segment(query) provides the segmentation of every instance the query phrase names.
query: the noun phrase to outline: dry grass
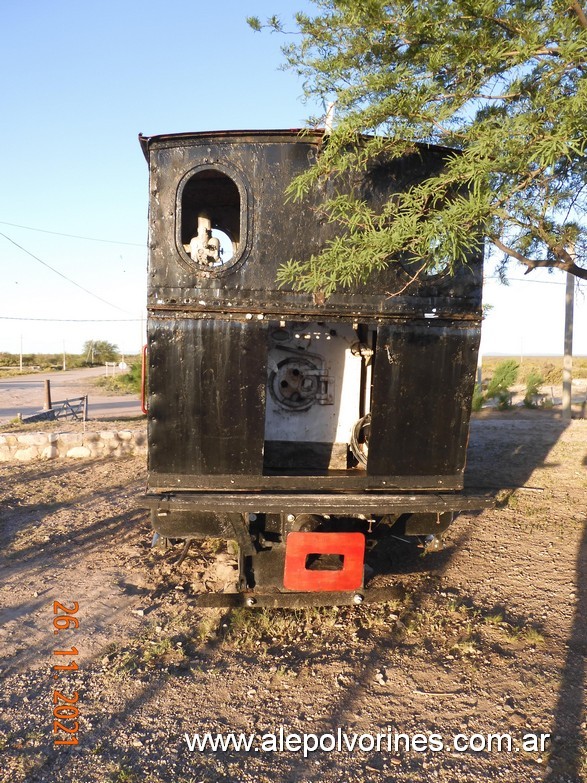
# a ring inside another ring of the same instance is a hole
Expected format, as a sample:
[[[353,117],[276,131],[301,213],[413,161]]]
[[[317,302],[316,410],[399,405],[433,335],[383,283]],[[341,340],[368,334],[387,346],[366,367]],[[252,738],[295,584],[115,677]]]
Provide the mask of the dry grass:
[[[544,380],[544,385],[559,385],[562,381],[562,367],[563,361],[562,357],[519,356],[515,357],[484,356],[482,362],[483,382],[490,380],[497,365],[506,360],[514,358],[519,364],[517,384],[525,384],[532,373],[538,373]],[[587,378],[587,356],[574,356],[573,361],[573,373],[576,378]]]

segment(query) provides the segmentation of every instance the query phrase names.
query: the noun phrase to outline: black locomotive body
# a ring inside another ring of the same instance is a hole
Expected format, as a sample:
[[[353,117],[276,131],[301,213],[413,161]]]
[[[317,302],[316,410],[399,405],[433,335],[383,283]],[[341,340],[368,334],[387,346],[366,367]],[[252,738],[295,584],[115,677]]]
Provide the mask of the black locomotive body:
[[[476,256],[450,274],[441,269],[406,286],[415,273],[408,260],[394,262],[364,284],[325,299],[277,286],[277,269],[290,259],[306,259],[335,234],[336,226],[323,220],[313,201],[288,202],[283,192],[292,178],[309,167],[324,140],[321,132],[273,131],[233,131],[139,137],[150,168],[150,249],[148,299],[148,498],[155,530],[167,538],[220,537],[237,541],[240,553],[239,593],[224,599],[233,603],[287,605],[304,602],[343,603],[368,599],[363,570],[365,544],[374,529],[400,529],[406,535],[439,537],[459,510],[484,507],[489,501],[463,493],[463,476],[480,331],[482,259]],[[374,206],[443,164],[446,149],[425,146],[401,161],[382,161],[347,186]]]

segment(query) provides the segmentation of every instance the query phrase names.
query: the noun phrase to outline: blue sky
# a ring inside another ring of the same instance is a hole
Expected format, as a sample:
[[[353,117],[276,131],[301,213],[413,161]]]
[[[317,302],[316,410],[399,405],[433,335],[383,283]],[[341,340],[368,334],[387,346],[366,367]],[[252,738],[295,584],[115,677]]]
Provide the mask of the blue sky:
[[[277,12],[286,23],[294,11],[313,7],[307,2],[276,0],[218,0],[214,2],[107,0],[94,4],[60,0],[30,0],[22,4],[3,2],[0,36],[1,123],[0,254],[0,350],[30,352],[79,352],[86,339],[105,339],[115,343],[126,353],[137,352],[142,342],[141,323],[146,301],[148,171],[136,135],[243,128],[289,128],[302,126],[313,108],[301,103],[302,85],[294,73],[280,70],[282,38],[271,33],[254,33],[246,24],[246,15],[265,17]],[[541,272],[505,289],[489,280],[485,300],[494,306],[484,324],[483,351],[489,353],[559,354],[563,344],[564,275]],[[577,296],[575,354],[587,354],[587,306],[581,293]],[[94,294],[89,295],[41,264],[41,260]],[[14,320],[5,319],[71,319],[62,321]],[[59,234],[109,241],[88,241]],[[519,278],[522,272],[512,267],[512,276]]]

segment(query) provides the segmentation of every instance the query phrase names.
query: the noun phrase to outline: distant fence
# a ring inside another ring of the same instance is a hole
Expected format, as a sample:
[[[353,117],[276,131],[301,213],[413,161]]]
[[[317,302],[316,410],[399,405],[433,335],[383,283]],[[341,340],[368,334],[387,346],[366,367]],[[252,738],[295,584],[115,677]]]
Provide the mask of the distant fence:
[[[87,421],[88,403],[88,397],[87,395],[80,397],[51,403],[51,409],[44,410],[21,419],[23,423],[28,423],[57,420],[71,418],[83,421]]]

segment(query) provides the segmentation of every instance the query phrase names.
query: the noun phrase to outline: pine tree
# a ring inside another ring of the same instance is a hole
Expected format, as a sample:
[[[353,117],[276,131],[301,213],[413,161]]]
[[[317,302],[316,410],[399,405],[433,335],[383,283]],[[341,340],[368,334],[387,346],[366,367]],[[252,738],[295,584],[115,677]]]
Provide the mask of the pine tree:
[[[327,178],[335,182],[337,174],[366,168],[381,154],[397,159],[418,149],[421,142],[449,148],[444,169],[392,198],[377,212],[341,189],[320,207],[339,226],[339,236],[311,259],[294,259],[281,269],[280,280],[300,290],[332,292],[335,288],[355,284],[406,251],[426,268],[465,263],[468,255],[487,239],[499,253],[503,267],[514,258],[530,271],[538,267],[559,268],[587,280],[587,234],[585,223],[587,172],[587,15],[577,0],[313,0],[317,8],[316,15],[296,14],[297,40],[283,48],[287,65],[301,75],[307,97],[336,105],[336,123],[314,166],[290,185],[289,196],[299,199]],[[275,16],[266,23],[274,30],[285,31]],[[247,21],[255,30],[264,27],[256,17]]]

